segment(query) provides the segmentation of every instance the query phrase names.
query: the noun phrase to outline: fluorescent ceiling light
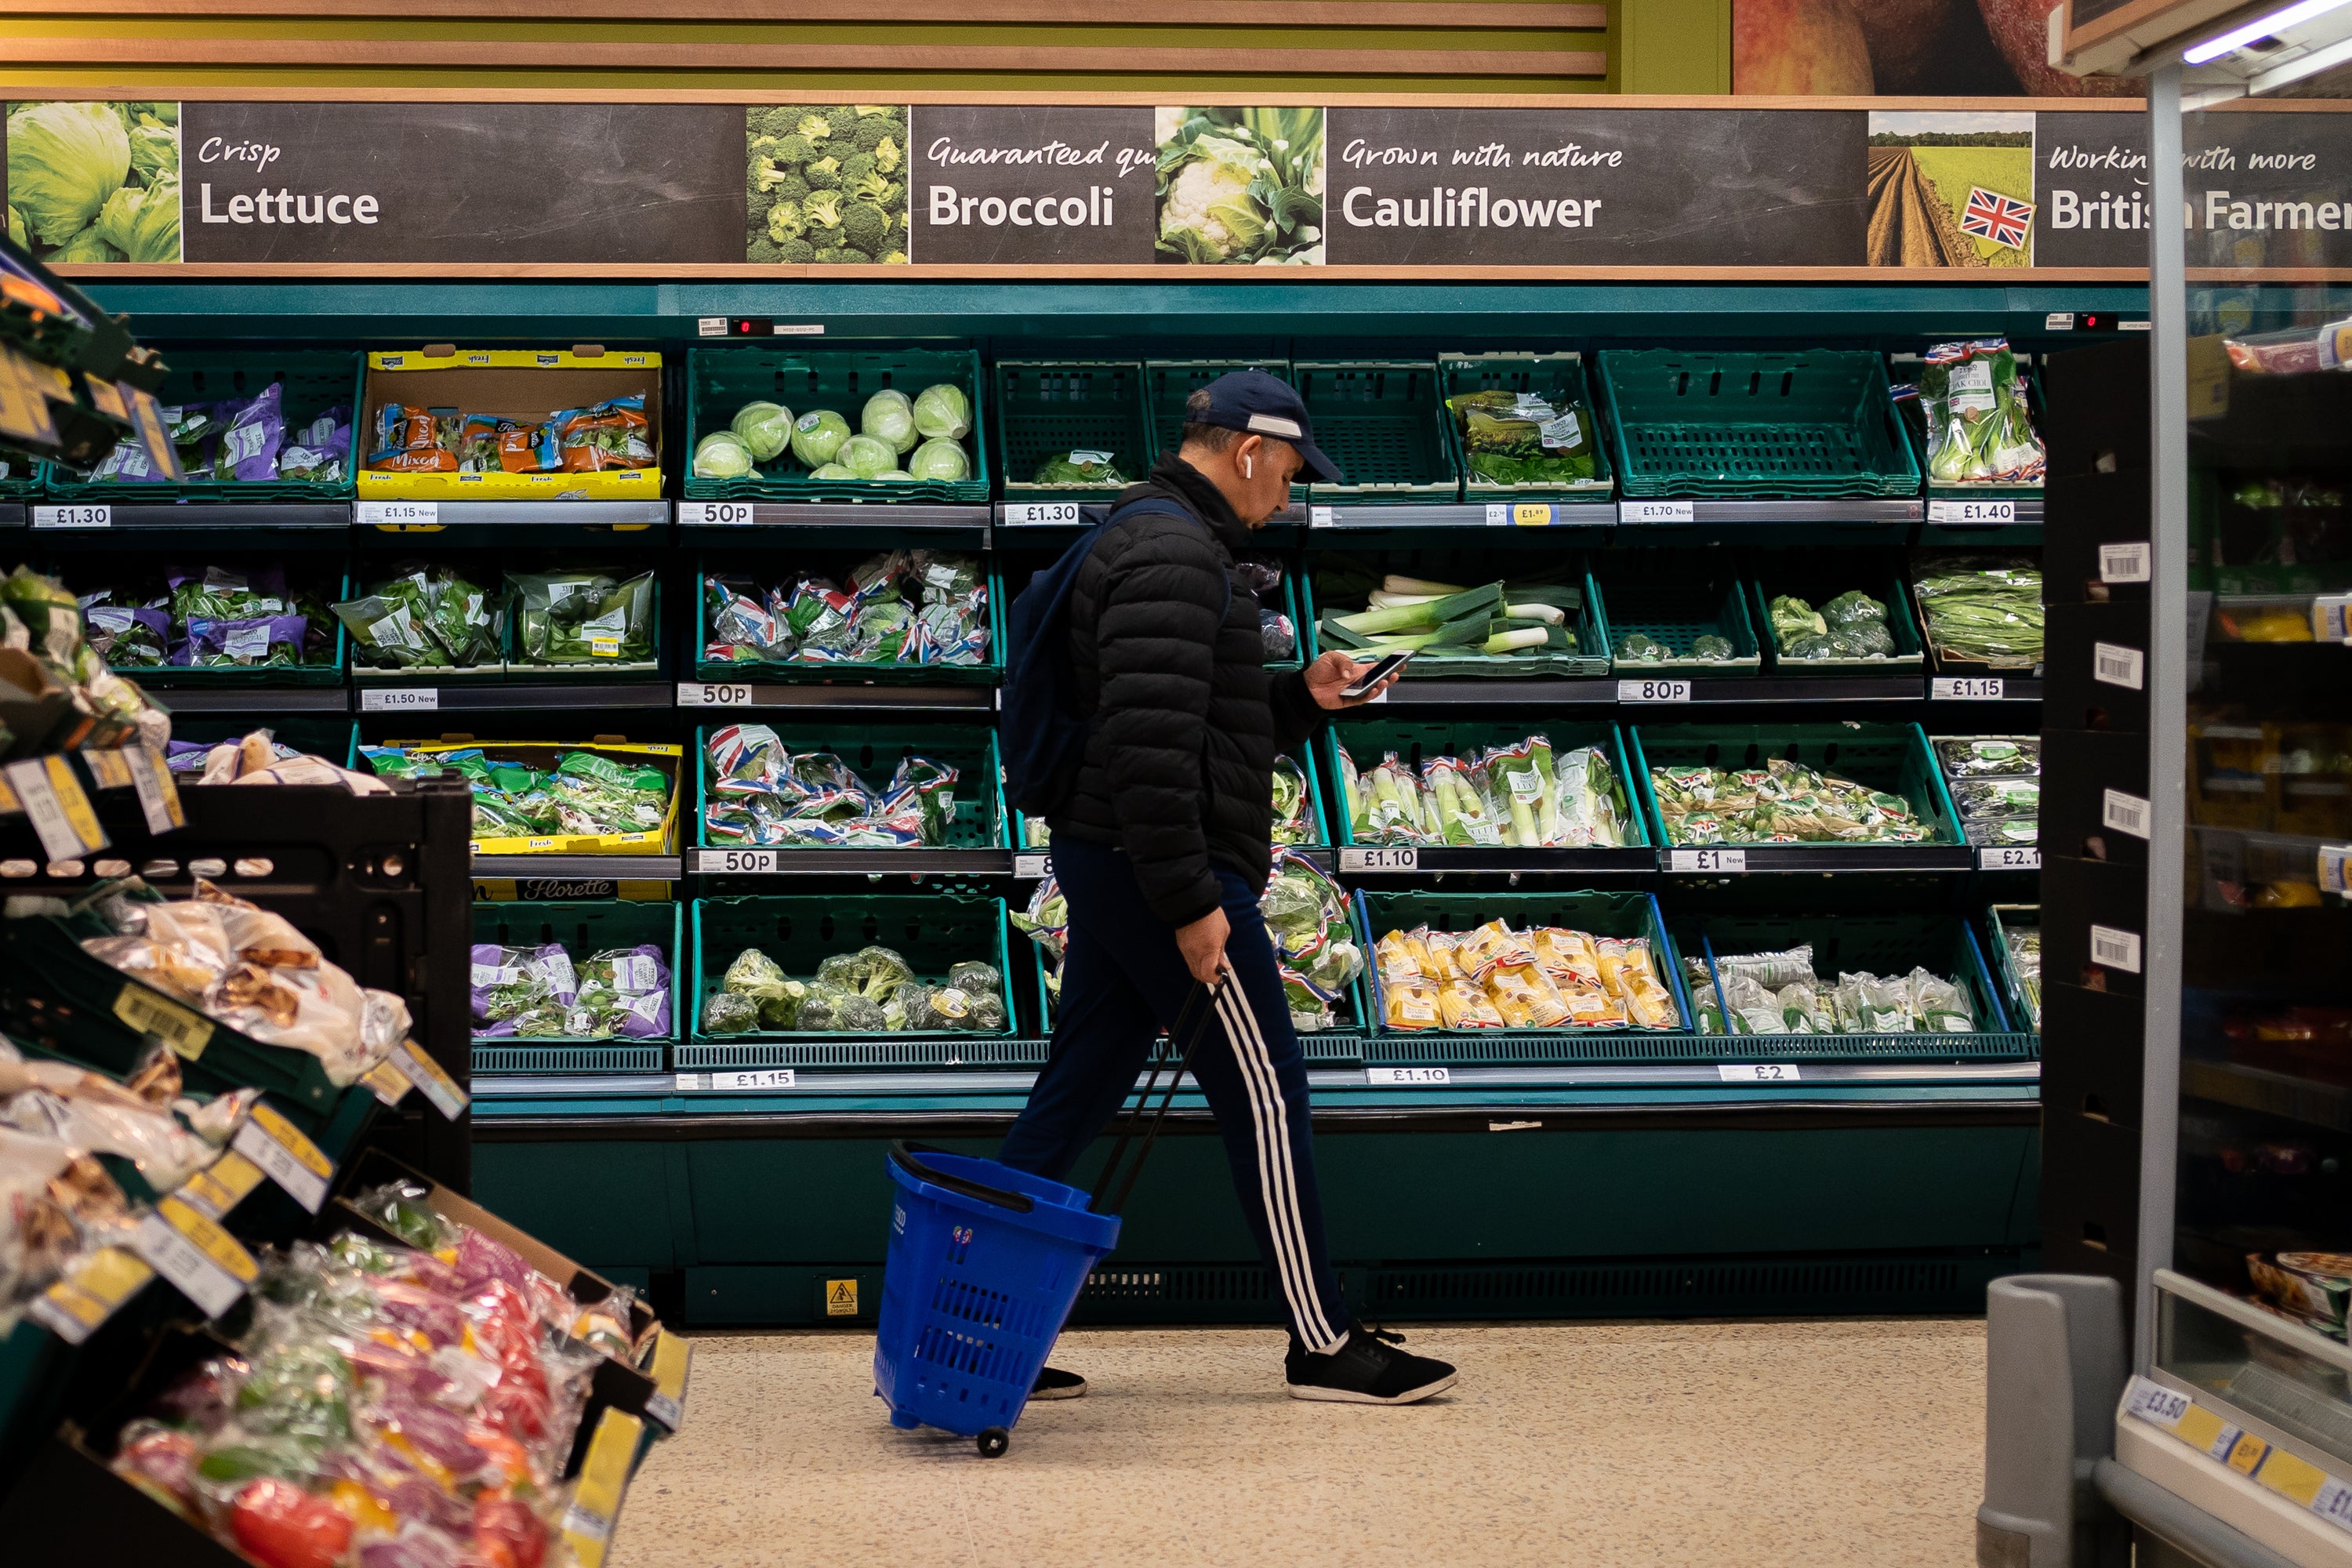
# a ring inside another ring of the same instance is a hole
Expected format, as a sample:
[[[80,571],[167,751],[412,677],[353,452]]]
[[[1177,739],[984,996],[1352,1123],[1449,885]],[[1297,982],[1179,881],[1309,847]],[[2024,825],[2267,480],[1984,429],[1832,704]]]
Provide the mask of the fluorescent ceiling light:
[[[2183,52],[2184,64],[2203,65],[2248,44],[2338,8],[2348,0],[2301,0],[2297,3]]]

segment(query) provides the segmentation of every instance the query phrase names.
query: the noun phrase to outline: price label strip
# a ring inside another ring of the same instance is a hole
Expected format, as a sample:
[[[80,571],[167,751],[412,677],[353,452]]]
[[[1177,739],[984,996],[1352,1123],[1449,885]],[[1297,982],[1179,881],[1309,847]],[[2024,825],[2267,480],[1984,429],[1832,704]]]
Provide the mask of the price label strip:
[[[118,1247],[107,1247],[79,1259],[67,1278],[57,1282],[27,1306],[26,1312],[69,1344],[80,1345],[154,1277],[154,1268],[132,1253]]]
[[[1692,700],[1692,683],[1686,679],[1620,679],[1617,684],[1617,700],[1621,704],[1642,703],[1685,702]]]
[[[1080,506],[1074,502],[1042,503],[1038,502],[1005,503],[1003,521],[1008,525],[1075,524],[1081,521]]]
[[[677,689],[676,703],[683,707],[709,707],[726,708],[755,705],[754,688],[745,683],[680,683]]]
[[[677,510],[677,521],[683,525],[722,526],[748,526],[755,521],[753,503],[680,501]]]
[[[422,1091],[445,1118],[453,1121],[465,1112],[470,1103],[470,1095],[426,1052],[411,1041],[404,1041],[394,1047],[390,1059],[396,1064],[403,1076]]]
[[[99,824],[86,793],[64,755],[55,753],[9,763],[4,772],[22,808],[30,818],[44,850],[52,862],[74,859],[106,847],[110,842]]]
[[[647,1368],[656,1384],[656,1391],[646,1398],[646,1415],[673,1434],[680,1430],[690,1373],[691,1344],[665,1328],[657,1330]]]
[[[193,1010],[135,982],[125,983],[111,1006],[115,1016],[129,1026],[163,1041],[174,1053],[190,1061],[200,1058],[215,1030],[212,1021]]]
[[[360,704],[362,711],[400,711],[439,710],[441,692],[436,688],[392,688],[381,689],[362,688],[360,693]]]
[[[1628,524],[1651,523],[1691,522],[1696,521],[1696,502],[1688,500],[1622,500],[1619,507],[1620,521]]]
[[[1418,848],[1414,847],[1343,847],[1339,851],[1340,870],[1347,872],[1396,871],[1412,872],[1419,870]]]
[[[106,529],[111,526],[111,508],[110,504],[64,506],[37,506],[33,509],[33,526],[37,529]]]
[[[438,526],[437,500],[363,501],[358,503],[358,521],[362,525],[397,529]]]
[[[1047,852],[1015,852],[1013,858],[1013,874],[1016,879],[1029,880],[1041,880],[1052,876],[1051,856]]]
[[[2271,1445],[2182,1394],[2135,1374],[2122,1402],[2125,1415],[2167,1434],[2348,1533],[2352,1533],[2352,1485],[2292,1453]]]
[[[625,1493],[630,1467],[644,1426],[643,1418],[607,1407],[600,1418],[580,1471],[573,1500],[562,1517],[560,1528],[582,1568],[602,1568]]]
[[[1677,872],[1710,872],[1744,873],[1747,869],[1745,849],[1676,849],[1669,851],[1669,869]]]
[[[1983,870],[2038,870],[2042,868],[2042,858],[2038,847],[2010,846],[1982,847],[1979,851],[1979,868]]]
[[[1365,1069],[1366,1083],[1375,1086],[1416,1086],[1450,1084],[1450,1069],[1444,1067],[1397,1067],[1393,1068],[1369,1068]]]
[[[81,755],[95,784],[100,791],[130,787],[133,782],[131,765],[120,749],[105,748],[84,748]]]
[[[715,1071],[700,1075],[678,1075],[683,1079],[690,1076],[698,1079],[700,1086],[713,1090],[744,1092],[792,1089],[796,1088],[796,1069],[767,1069]]]
[[[1720,1079],[1725,1082],[1755,1083],[1801,1081],[1801,1071],[1797,1064],[1718,1064],[1717,1069]]]
[[[2002,677],[1964,678],[1960,677],[1930,677],[1930,700],[2000,700],[2005,697],[2005,684]]]
[[[216,1158],[211,1166],[187,1180],[175,1195],[210,1220],[222,1221],[266,1179],[260,1166],[233,1148]]]
[[[1927,519],[1930,523],[1962,525],[1992,525],[2014,523],[2017,520],[2017,507],[2014,500],[1986,499],[1959,500],[1930,500],[1927,505]]]
[[[256,1104],[249,1117],[232,1140],[232,1149],[254,1162],[274,1182],[311,1214],[319,1213],[326,1199],[335,1168],[332,1162],[278,1110],[264,1102]]]
[[[166,1196],[139,1222],[131,1246],[146,1262],[210,1317],[217,1317],[238,1300],[257,1277],[257,1265],[243,1247],[215,1223],[176,1196]]]

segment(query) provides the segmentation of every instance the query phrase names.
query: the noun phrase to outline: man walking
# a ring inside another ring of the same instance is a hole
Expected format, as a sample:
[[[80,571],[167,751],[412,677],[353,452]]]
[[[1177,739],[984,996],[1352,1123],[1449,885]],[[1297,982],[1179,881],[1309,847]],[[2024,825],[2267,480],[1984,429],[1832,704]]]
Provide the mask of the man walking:
[[[1082,760],[1048,812],[1055,873],[1068,904],[1068,935],[1051,1058],[1000,1152],[1006,1164],[1056,1179],[1065,1177],[1126,1100],[1160,1029],[1176,1026],[1194,980],[1213,988],[1192,1071],[1218,1120],[1237,1191],[1290,1322],[1286,1379],[1296,1398],[1400,1405],[1425,1399],[1454,1383],[1452,1366],[1393,1349],[1396,1340],[1353,1323],[1328,1261],[1314,1170],[1306,1070],[1258,902],[1270,873],[1271,763],[1318,733],[1328,711],[1370,699],[1341,696],[1362,668],[1337,649],[1297,674],[1265,671],[1258,603],[1234,581],[1234,553],[1283,506],[1301,468],[1331,482],[1341,475],[1315,446],[1304,403],[1288,384],[1253,370],[1221,377],[1188,398],[1181,447],[1128,490],[1078,570],[1067,600],[1068,655],[1078,707],[1091,721]],[[1049,1367],[1032,1397],[1075,1397],[1084,1379]]]

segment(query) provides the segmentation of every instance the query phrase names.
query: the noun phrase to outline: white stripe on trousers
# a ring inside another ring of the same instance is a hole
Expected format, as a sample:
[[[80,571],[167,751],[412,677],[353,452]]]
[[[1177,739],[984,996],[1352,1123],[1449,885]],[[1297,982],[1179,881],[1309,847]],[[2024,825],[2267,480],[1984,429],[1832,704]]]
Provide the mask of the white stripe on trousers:
[[[1343,1334],[1333,1331],[1325,1315],[1297,1205],[1295,1172],[1287,1132],[1286,1101],[1253,1010],[1237,981],[1219,988],[1213,996],[1248,1091],[1258,1153],[1260,1179],[1272,1237],[1294,1317],[1308,1350],[1328,1354],[1346,1342]]]

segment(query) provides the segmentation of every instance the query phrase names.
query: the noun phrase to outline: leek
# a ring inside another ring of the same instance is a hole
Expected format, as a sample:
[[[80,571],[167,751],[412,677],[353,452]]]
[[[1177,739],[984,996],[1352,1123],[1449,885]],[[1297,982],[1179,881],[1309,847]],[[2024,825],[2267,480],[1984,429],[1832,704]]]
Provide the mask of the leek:
[[[1565,625],[1566,612],[1558,606],[1540,603],[1507,602],[1503,609],[1504,616],[1507,618],[1538,620],[1553,625]]]
[[[1392,574],[1384,578],[1381,591],[1388,594],[1437,597],[1458,595],[1465,591],[1463,586],[1417,579]]]
[[[1386,608],[1431,603],[1444,596],[1433,595],[1411,595],[1392,594],[1383,590],[1373,590],[1368,597],[1369,605],[1375,608]]]
[[[1505,655],[1523,649],[1546,646],[1549,639],[1548,630],[1538,627],[1526,627],[1502,631],[1488,637],[1482,645],[1482,651],[1489,656]]]

